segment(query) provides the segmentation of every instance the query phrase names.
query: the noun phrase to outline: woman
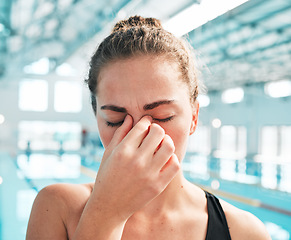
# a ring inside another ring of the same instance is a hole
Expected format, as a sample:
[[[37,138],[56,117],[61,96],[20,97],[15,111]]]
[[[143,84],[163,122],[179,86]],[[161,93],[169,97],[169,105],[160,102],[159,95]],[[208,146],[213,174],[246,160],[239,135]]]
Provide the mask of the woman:
[[[83,185],[58,184],[49,186],[40,191],[34,203],[27,231],[27,239],[83,239],[184,239],[270,239],[262,223],[254,216],[218,199],[187,181],[183,176],[180,165],[185,153],[189,135],[193,134],[197,125],[199,106],[197,99],[198,81],[192,55],[186,43],[163,29],[159,21],[155,19],[135,16],[116,24],[112,32],[100,45],[92,58],[87,82],[92,96],[92,104],[97,120],[100,136],[105,149],[100,168],[94,183]]]

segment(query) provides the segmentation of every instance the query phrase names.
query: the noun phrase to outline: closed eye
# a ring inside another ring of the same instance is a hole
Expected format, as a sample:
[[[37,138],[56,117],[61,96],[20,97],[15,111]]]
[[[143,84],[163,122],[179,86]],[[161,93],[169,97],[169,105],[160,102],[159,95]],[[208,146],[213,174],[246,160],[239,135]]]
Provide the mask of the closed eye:
[[[164,119],[153,118],[154,121],[163,122],[167,122],[173,119],[174,116],[169,116],[171,117],[163,118]]]
[[[122,121],[115,123],[107,121],[106,122],[107,126],[114,127],[118,127],[122,125],[124,121],[123,119]]]
[[[124,121],[123,119],[122,121],[114,123],[115,122],[112,122],[106,121],[107,126],[112,127],[118,127],[122,125]],[[153,121],[162,122],[167,122],[172,120],[174,116],[172,116],[165,118],[161,119],[157,118],[153,118]]]

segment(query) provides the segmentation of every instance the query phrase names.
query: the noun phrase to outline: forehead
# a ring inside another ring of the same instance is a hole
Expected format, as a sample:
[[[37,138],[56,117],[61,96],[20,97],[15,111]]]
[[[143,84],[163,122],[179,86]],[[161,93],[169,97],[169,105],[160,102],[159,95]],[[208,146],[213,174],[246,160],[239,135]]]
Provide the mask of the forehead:
[[[139,56],[126,59],[116,60],[109,63],[101,69],[98,80],[98,91],[97,95],[100,96],[105,93],[118,94],[124,91],[137,91],[141,89],[144,90],[163,89],[167,88],[168,90],[179,87],[182,83],[180,71],[177,63],[173,61],[168,60],[164,57],[144,56]]]

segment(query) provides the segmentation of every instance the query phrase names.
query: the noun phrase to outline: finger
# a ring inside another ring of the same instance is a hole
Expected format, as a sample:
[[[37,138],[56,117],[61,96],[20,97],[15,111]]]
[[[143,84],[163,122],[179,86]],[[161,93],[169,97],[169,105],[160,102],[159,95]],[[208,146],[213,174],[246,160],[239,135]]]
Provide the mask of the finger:
[[[160,171],[160,175],[163,179],[166,185],[167,184],[175,177],[175,176],[178,172],[180,168],[180,163],[175,153],[174,152],[168,161],[167,161]]]
[[[126,115],[126,116],[123,123],[115,132],[109,145],[108,144],[108,148],[112,149],[114,148],[121,142],[131,129],[132,128],[133,120],[131,116],[130,115]]]
[[[164,129],[157,124],[156,125],[155,123],[150,125],[148,134],[146,136],[140,146],[140,150],[149,154],[152,155],[156,152],[163,140],[165,136],[165,132]]]
[[[124,139],[124,143],[126,143],[136,149],[140,146],[143,140],[147,135],[149,131],[149,127],[151,124],[152,118],[149,116],[144,116],[128,133],[125,137]]]
[[[170,136],[166,134],[160,145],[153,158],[153,164],[152,162],[153,167],[155,167],[159,169],[162,169],[163,167],[169,160],[174,153],[175,152],[175,148],[174,143]]]

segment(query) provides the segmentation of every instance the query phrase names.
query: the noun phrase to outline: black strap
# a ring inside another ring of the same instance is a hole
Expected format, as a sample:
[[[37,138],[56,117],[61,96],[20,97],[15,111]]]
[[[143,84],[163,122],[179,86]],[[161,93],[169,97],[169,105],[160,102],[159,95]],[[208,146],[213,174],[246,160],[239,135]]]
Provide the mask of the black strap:
[[[219,201],[215,196],[210,193],[206,191],[205,190],[205,194],[207,199],[208,219],[208,224],[207,229],[206,240],[231,240],[231,239],[227,222],[224,212]]]

